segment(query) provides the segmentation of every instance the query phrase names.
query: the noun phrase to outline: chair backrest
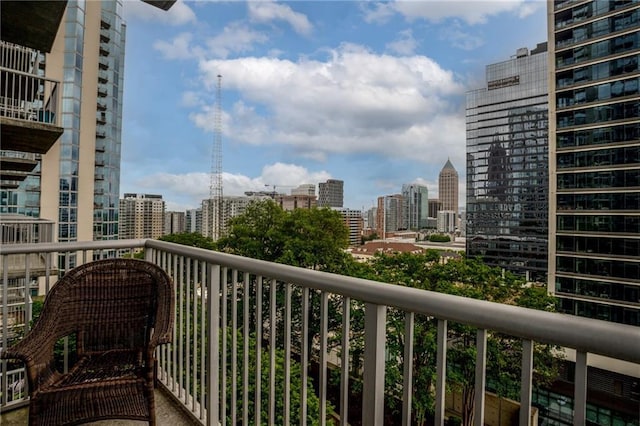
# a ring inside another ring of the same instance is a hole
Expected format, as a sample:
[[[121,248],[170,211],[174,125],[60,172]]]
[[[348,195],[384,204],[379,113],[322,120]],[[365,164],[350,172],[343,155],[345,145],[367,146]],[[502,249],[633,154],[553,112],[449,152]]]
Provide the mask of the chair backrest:
[[[142,350],[146,348],[152,338],[156,344],[170,341],[174,307],[172,283],[170,277],[159,267],[149,262],[135,259],[107,259],[87,263],[71,270],[52,288],[45,302],[43,313],[56,315],[59,319],[58,333],[66,334],[77,333],[77,348],[79,352],[89,352],[116,349],[131,349]]]

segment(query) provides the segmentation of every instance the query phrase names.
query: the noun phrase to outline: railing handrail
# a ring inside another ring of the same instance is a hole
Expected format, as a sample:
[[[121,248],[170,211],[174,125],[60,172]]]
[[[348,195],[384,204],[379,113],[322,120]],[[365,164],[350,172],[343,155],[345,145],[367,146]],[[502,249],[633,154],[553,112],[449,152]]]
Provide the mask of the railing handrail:
[[[2,71],[27,77],[40,80],[44,80],[58,84],[60,83],[60,80],[52,79],[52,78],[22,71],[4,67],[0,66],[0,71]]]
[[[401,310],[466,324],[480,328],[495,331],[522,338],[571,348],[581,351],[605,356],[640,364],[640,327],[563,314],[542,311],[396,285],[306,269],[161,241],[148,239],[132,240],[115,240],[82,242],[3,245],[0,249],[1,255],[89,250],[138,248],[142,247],[167,251],[179,255],[287,282],[293,282],[298,285],[348,297],[368,303],[394,307]]]

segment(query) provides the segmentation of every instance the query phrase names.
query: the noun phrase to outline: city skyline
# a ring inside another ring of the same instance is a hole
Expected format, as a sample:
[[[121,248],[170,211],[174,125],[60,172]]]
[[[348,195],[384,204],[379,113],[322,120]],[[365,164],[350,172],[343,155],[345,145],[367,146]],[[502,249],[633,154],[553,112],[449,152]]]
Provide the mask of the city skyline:
[[[123,125],[121,192],[162,193],[171,211],[198,207],[209,193],[215,85],[212,75],[222,74],[224,195],[239,195],[248,190],[264,190],[264,185],[286,187],[335,179],[344,180],[344,207],[359,209],[372,207],[379,195],[400,191],[402,184],[417,183],[428,187],[430,198],[438,196],[438,173],[448,157],[460,174],[459,200],[465,200],[465,150],[464,93],[482,82],[486,64],[504,59],[521,47],[531,48],[545,40],[545,3],[532,1],[478,2],[397,2],[393,3],[315,2],[229,2],[179,2],[164,16],[142,2],[124,2],[124,17],[128,24]]]

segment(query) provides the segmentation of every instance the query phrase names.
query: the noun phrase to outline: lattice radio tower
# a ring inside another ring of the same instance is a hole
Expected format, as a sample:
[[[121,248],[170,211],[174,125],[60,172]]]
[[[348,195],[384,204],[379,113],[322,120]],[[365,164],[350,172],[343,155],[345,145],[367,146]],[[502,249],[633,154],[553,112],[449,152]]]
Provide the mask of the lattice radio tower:
[[[221,237],[222,229],[223,188],[222,173],[222,118],[221,93],[222,75],[217,75],[216,96],[214,114],[214,141],[212,153],[212,166],[210,180],[210,201],[212,209],[212,237],[215,241]]]

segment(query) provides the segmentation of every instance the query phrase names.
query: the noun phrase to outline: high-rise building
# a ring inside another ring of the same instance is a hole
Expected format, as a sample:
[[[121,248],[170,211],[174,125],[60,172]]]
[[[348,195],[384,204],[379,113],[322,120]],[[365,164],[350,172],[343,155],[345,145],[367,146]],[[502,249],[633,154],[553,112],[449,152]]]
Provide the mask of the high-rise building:
[[[119,200],[119,207],[120,213],[119,217],[120,235],[120,239],[132,239],[151,238],[156,239],[164,235],[165,211],[165,204],[161,195],[147,194],[139,194],[125,193],[124,198]]]
[[[406,229],[403,219],[403,210],[404,202],[401,194],[392,194],[394,195],[389,195],[378,197],[377,213],[376,218],[376,232],[379,237],[384,239],[391,233]]]
[[[57,221],[56,241],[118,239],[118,215],[125,39],[126,27],[122,19],[122,1],[71,1],[3,2],[2,11],[3,16],[1,54],[3,82],[15,82],[15,88],[5,87],[18,97],[0,107],[0,115],[13,122],[2,122],[3,178],[0,211],[23,214]],[[31,129],[18,146],[8,142],[13,138],[4,134],[16,125],[16,120],[39,123],[43,128]],[[5,179],[5,156],[13,158],[19,172],[9,179]],[[19,79],[4,78],[9,67],[22,73]],[[166,11],[174,1],[150,2]],[[75,266],[75,258],[71,255],[70,264]]]
[[[437,221],[437,231],[441,233],[446,233],[451,234],[456,231],[457,221],[457,215],[455,211],[451,211],[442,210],[438,212]]]
[[[349,246],[357,246],[361,245],[362,240],[363,222],[363,217],[362,212],[358,210],[354,210],[346,208],[334,208],[332,209],[338,211],[341,215],[346,227],[349,229]]]
[[[186,230],[186,216],[185,212],[175,211],[169,211],[164,213],[164,235],[174,234],[179,233],[184,233]]]
[[[184,230],[189,233],[202,233],[202,208],[198,208],[196,209],[190,209],[186,211],[185,216],[186,225]]]
[[[458,194],[459,190],[458,186],[459,182],[458,174],[451,162],[448,159],[439,174],[438,184],[439,188],[439,199],[442,204],[442,210],[454,211],[457,215],[459,205],[458,204]]]
[[[438,199],[429,199],[428,202],[428,217],[431,218],[437,218],[437,213],[442,210],[442,202]]]
[[[467,155],[466,252],[470,257],[480,256],[487,264],[504,268],[542,282],[546,281],[548,232],[548,75],[546,43],[542,43],[530,52],[527,48],[520,48],[511,59],[486,66],[486,86],[467,93],[466,121],[467,131]]]
[[[242,214],[250,203],[258,201],[268,200],[272,199],[270,195],[254,195],[250,196],[224,196],[221,203],[220,226],[219,231],[214,222],[214,218],[216,217],[214,209],[217,208],[218,203],[212,199],[206,199],[202,201],[202,235],[211,238],[216,241],[227,232],[229,225],[229,221],[233,218]]]
[[[428,188],[425,186],[417,184],[402,184],[402,193],[404,204],[404,223],[407,229],[414,230],[418,230],[427,227],[428,209]]]
[[[559,310],[566,313],[640,326],[640,77],[640,3],[632,1],[549,2],[549,39],[552,68],[550,74],[550,131],[552,135],[550,147],[550,205],[549,278],[549,290],[559,299]]]
[[[319,183],[319,190],[318,207],[343,207],[343,189],[344,183],[342,180],[330,179],[323,183]]]

